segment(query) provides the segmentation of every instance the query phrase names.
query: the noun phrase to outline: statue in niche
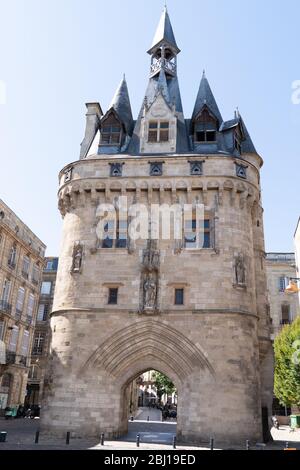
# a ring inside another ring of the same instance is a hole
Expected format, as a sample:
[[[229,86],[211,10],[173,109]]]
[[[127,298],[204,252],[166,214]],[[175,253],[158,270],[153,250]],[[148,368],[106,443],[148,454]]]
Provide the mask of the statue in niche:
[[[143,267],[149,270],[156,270],[158,271],[160,264],[160,252],[157,248],[157,242],[154,240],[150,240],[149,239],[147,248],[143,253]]]
[[[240,255],[236,258],[235,263],[235,280],[237,285],[245,285],[246,283],[246,273],[244,257],[241,255]]]
[[[157,290],[157,282],[154,274],[153,273],[149,273],[145,280],[144,285],[144,309],[147,310],[155,310],[156,306]]]
[[[73,250],[73,258],[71,272],[75,273],[79,273],[81,271],[83,255],[83,247],[80,243],[76,243]]]

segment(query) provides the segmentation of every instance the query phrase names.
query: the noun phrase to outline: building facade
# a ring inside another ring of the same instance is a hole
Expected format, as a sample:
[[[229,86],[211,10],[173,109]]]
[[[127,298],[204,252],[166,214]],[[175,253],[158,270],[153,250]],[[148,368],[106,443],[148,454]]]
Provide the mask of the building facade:
[[[42,398],[45,374],[49,354],[51,339],[50,320],[50,316],[52,309],[58,265],[58,257],[46,257],[44,261],[44,268],[42,278],[35,329],[31,353],[31,362],[28,379],[26,402],[30,406],[40,406]]]
[[[270,312],[273,326],[272,339],[276,337],[284,325],[292,323],[296,317],[300,314],[299,299],[297,295],[292,295],[285,292],[287,286],[290,278],[297,278],[296,268],[295,253],[268,253],[266,257],[266,263],[268,287],[270,308]]]
[[[220,442],[241,442],[245,439],[262,439],[263,427],[266,435],[273,394],[271,327],[267,294],[263,218],[261,202],[260,169],[263,163],[255,148],[242,118],[237,111],[230,121],[224,121],[205,75],[202,77],[192,117],[185,119],[182,106],[177,71],[178,48],[168,13],[165,8],[149,52],[151,58],[149,82],[138,119],[133,120],[126,80],[122,81],[108,110],[104,114],[99,103],[87,103],[87,123],[79,160],[67,165],[59,175],[59,208],[64,220],[61,252],[51,321],[52,341],[41,425],[45,432],[60,434],[72,430],[74,436],[99,436],[100,430],[112,438],[128,432],[128,386],[148,369],[160,371],[171,379],[178,391],[178,437],[183,441],[207,441],[212,435]],[[147,215],[154,206],[176,207],[175,221],[186,211],[183,233],[172,227],[169,236],[154,236],[157,219]],[[203,208],[202,223],[198,224],[197,207]],[[130,209],[128,214],[123,205],[124,200]],[[118,218],[112,216],[113,208]]]
[[[45,246],[38,238],[14,213],[4,202],[0,199],[0,341],[1,348],[0,375],[0,412],[4,410],[6,406],[15,407],[24,403],[30,359],[30,354],[33,338],[34,327],[36,319],[39,292],[45,252]]]

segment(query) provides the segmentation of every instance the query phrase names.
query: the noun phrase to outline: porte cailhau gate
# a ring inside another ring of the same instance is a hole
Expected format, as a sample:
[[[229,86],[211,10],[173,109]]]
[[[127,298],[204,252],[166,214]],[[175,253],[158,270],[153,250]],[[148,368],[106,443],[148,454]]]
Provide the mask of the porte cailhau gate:
[[[200,442],[213,436],[219,441],[240,442],[244,439],[262,440],[262,409],[271,411],[273,390],[272,371],[272,352],[266,282],[263,213],[261,205],[260,169],[264,163],[255,148],[239,111],[228,121],[223,120],[205,74],[203,73],[192,117],[184,118],[177,75],[177,57],[179,52],[166,8],[163,13],[150,51],[151,62],[149,83],[138,118],[133,120],[126,80],[123,78],[106,114],[98,103],[87,103],[86,129],[79,160],[66,166],[60,173],[59,208],[64,220],[60,258],[51,324],[52,346],[46,382],[42,421],[43,430],[57,434],[72,430],[77,436],[99,436],[100,431],[111,437],[126,433],[128,423],[128,386],[142,373],[150,369],[165,373],[178,388],[178,437],[183,440]],[[116,206],[120,196],[126,196],[128,204],[180,204],[205,205],[205,216],[202,247],[197,242],[192,219],[182,240],[133,240],[128,237],[126,224],[119,222],[116,227],[107,223],[105,239],[99,240],[97,233],[97,208],[104,203]]]

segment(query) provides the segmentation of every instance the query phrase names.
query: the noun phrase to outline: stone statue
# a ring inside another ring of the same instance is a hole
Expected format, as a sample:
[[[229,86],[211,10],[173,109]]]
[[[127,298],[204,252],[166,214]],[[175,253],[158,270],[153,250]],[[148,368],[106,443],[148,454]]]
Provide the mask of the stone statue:
[[[242,255],[240,255],[236,258],[235,265],[235,276],[236,284],[241,285],[245,285],[246,281],[245,265],[244,258]]]
[[[83,246],[79,243],[74,246],[73,253],[73,258],[72,267],[71,271],[75,273],[76,273],[80,272],[82,265],[83,250]]]
[[[153,310],[156,308],[157,287],[157,284],[153,274],[151,273],[150,272],[144,283],[144,309]]]

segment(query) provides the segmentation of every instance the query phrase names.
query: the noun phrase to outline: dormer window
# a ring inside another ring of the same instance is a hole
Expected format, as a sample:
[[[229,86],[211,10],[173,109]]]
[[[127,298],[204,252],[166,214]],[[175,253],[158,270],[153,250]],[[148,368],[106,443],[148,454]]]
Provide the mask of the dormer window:
[[[168,142],[169,140],[169,122],[165,121],[150,121],[149,126],[148,138],[148,142],[157,143]]]
[[[194,141],[197,143],[216,142],[217,121],[205,108],[200,115],[196,120],[194,124]]]
[[[118,146],[121,144],[122,132],[121,124],[120,123],[113,114],[111,114],[102,122],[101,133],[101,140],[100,145],[113,145]]]

